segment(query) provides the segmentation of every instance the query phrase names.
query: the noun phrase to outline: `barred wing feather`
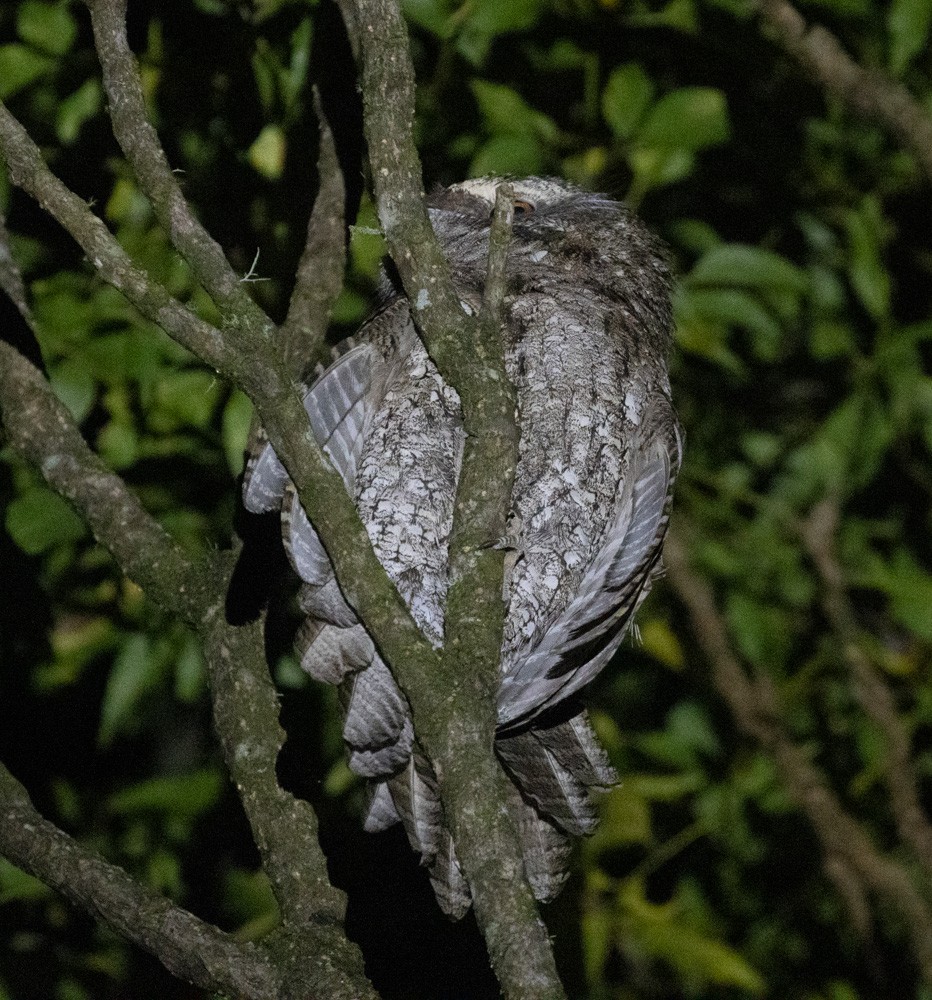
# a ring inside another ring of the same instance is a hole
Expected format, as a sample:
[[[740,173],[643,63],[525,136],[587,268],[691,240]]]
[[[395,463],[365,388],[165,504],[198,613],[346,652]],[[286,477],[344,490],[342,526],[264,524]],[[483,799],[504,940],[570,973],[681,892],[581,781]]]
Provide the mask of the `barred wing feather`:
[[[534,649],[505,671],[499,695],[499,725],[507,730],[527,721],[567,699],[591,682],[617,649],[633,619],[633,615],[650,588],[651,577],[657,569],[668,518],[672,487],[680,464],[681,440],[678,425],[665,398],[655,404],[651,419],[642,421],[643,442],[634,442],[631,451],[634,467],[617,503],[615,516],[605,535],[603,545],[583,579],[579,591]]]

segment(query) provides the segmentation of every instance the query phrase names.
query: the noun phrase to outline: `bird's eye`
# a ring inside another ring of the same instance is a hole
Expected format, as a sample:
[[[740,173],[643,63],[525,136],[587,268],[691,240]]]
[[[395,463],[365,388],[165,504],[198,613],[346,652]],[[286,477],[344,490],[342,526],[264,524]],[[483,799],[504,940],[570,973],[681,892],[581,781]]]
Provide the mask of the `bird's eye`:
[[[513,206],[515,216],[524,216],[532,214],[535,210],[535,206],[531,203],[525,200],[518,199],[514,201]]]

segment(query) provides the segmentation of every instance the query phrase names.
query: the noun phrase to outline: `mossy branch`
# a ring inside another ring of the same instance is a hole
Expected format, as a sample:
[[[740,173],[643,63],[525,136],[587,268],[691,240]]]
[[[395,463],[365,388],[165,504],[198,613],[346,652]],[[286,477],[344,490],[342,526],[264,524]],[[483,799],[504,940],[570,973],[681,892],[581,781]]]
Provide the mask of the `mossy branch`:
[[[202,638],[211,682],[211,695],[216,729],[228,770],[238,789],[283,918],[275,961],[267,954],[269,982],[281,977],[282,989],[255,995],[288,998],[295,984],[313,988],[312,996],[349,998],[372,996],[357,948],[348,942],[341,928],[346,898],[328,882],[326,861],[318,843],[316,818],[311,808],[277,786],[275,765],[285,738],[278,721],[278,699],[266,667],[261,622],[235,628],[224,619],[223,608],[233,562],[231,553],[195,560],[163,530],[121,480],[90,450],[70,415],[41,373],[10,345],[0,341],[0,412],[8,444],[40,471],[51,488],[69,500],[120,566],[154,601],[186,622]],[[30,871],[54,887],[71,884],[70,898],[111,924],[111,914],[136,913],[139,932],[128,937],[154,953],[171,971],[188,970],[190,982],[228,992],[226,979],[202,980],[215,961],[210,929],[190,924],[194,918],[138,886],[120,903],[120,893],[133,881],[112,866],[81,865],[86,877],[74,883],[67,863],[80,856],[62,849],[64,835],[43,820],[36,827]],[[0,851],[18,865],[23,856],[12,825],[0,831]],[[19,276],[5,239],[0,239],[0,275],[4,288]],[[8,785],[21,812],[25,793]],[[164,925],[179,930],[180,940],[159,930]],[[185,935],[189,946],[186,959],[178,950]],[[17,306],[28,316],[25,295]],[[209,946],[211,954],[200,956],[199,949]]]
[[[548,936],[523,873],[520,844],[507,810],[505,780],[493,753],[504,610],[501,592],[504,553],[490,547],[503,536],[517,456],[514,391],[506,377],[498,323],[511,221],[505,194],[499,199],[493,231],[489,293],[482,320],[463,311],[425,208],[419,158],[413,141],[414,83],[406,26],[395,0],[340,0],[348,28],[354,34],[364,103],[364,126],[378,211],[391,253],[427,349],[443,377],[459,394],[467,439],[457,492],[450,548],[451,582],[445,609],[445,640],[440,671],[429,677],[407,679],[401,662],[388,658],[412,705],[416,732],[440,776],[442,802],[472,894],[494,969],[507,997],[559,998],[563,996]],[[440,703],[424,682],[445,692]]]
[[[489,478],[483,463],[493,458],[497,476],[486,511],[474,524],[481,529],[463,537],[462,608],[453,600],[450,617],[451,635],[469,635],[469,626],[482,622],[481,654],[467,657],[465,643],[450,642],[452,652],[440,659],[421,634],[376,557],[340,479],[314,442],[291,376],[264,317],[234,280],[220,250],[185,205],[153,131],[145,120],[136,64],[126,45],[123,0],[92,0],[90,4],[116,131],[144,190],[177,247],[225,314],[222,331],[201,320],[135,266],[104,225],[77,196],[56,179],[23,129],[0,107],[0,145],[13,181],[34,196],[77,240],[103,278],[119,289],[147,316],[223,375],[249,392],[274,446],[298,488],[302,503],[320,533],[344,591],[391,664],[412,704],[420,738],[442,774],[445,801],[497,972],[509,997],[562,997],[546,932],[524,878],[517,838],[505,808],[504,779],[492,752],[502,622],[501,553],[488,547],[505,521],[516,446],[513,393],[506,378],[494,319],[508,232],[498,211],[495,263],[483,323],[461,309],[424,208],[419,164],[412,140],[413,78],[405,28],[396,5],[360,4],[357,41],[363,54],[364,99],[378,206],[396,262],[437,365],[460,394],[470,443],[463,482]],[[275,800],[274,760],[280,744],[277,723],[269,728],[271,744],[252,734],[240,740],[228,729],[234,719],[250,713],[247,704],[275,702],[268,678],[235,676],[242,659],[231,652],[244,642],[255,653],[259,634],[231,631],[220,621],[218,600],[208,605],[212,617],[199,628],[208,650],[213,684],[230,695],[251,693],[222,723],[225,710],[217,709],[225,755],[237,784],[246,784],[236,762],[242,762],[244,749],[263,748],[265,790],[243,799],[263,851],[272,851],[279,833],[275,819],[313,832],[313,818],[295,816],[293,800]],[[156,569],[147,577],[112,538],[112,525],[95,529],[128,571],[171,609],[182,601],[181,616],[196,627],[198,611],[204,608],[195,585],[180,587],[180,596],[175,601],[159,579],[172,550],[144,547]],[[287,862],[306,871],[287,849],[279,862],[265,857],[287,921],[305,913],[290,893]],[[74,483],[52,482],[79,506],[91,495],[79,481],[88,468],[65,461],[60,468],[74,474]],[[459,523],[471,494],[462,489],[456,503]],[[177,597],[179,576],[169,573]],[[102,484],[110,474],[95,467]],[[315,885],[323,869],[304,882]],[[271,827],[257,826],[263,814]]]
[[[37,812],[21,784],[0,763],[0,850],[11,863],[36,877],[140,947],[156,955],[172,974],[203,989],[219,991],[248,1000],[267,1000],[281,995],[276,970],[258,946],[238,940],[201,920],[159,894],[140,885],[124,871],[74,841]]]

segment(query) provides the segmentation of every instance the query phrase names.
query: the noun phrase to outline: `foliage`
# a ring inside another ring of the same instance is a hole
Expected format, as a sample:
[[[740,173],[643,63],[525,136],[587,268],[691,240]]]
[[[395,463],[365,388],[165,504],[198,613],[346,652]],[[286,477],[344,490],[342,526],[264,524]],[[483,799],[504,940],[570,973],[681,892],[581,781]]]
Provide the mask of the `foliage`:
[[[802,537],[813,506],[827,499],[841,511],[836,554],[862,632],[853,639],[893,691],[925,801],[932,778],[932,662],[932,377],[932,271],[929,179],[887,133],[824,95],[756,31],[745,0],[519,0],[406,0],[419,80],[417,133],[428,184],[488,173],[556,173],[627,199],[668,243],[679,273],[674,398],[688,433],[674,521],[703,575],[716,588],[733,645],[754,675],[770,678],[789,732],[880,848],[896,844],[896,815],[885,789],[888,737],[858,702],[844,652],[849,641],[823,607],[826,585]],[[625,781],[604,799],[602,827],[580,850],[579,873],[548,914],[571,995],[596,998],[790,997],[811,1000],[926,996],[902,916],[885,910],[860,922],[830,876],[817,838],[768,753],[738,732],[698,650],[681,601],[664,586],[644,606],[639,643],[627,645],[593,691],[597,728]],[[6,597],[0,608],[0,757],[27,786],[45,815],[162,892],[242,935],[261,935],[277,918],[211,737],[203,665],[196,641],[120,575],[68,506],[7,448],[0,483],[7,535],[0,538]],[[265,309],[282,318],[314,188],[310,74],[352,75],[330,58],[325,5],[273,0],[240,6],[196,0],[168,18],[159,4],[132,4],[130,25],[153,117],[189,196]],[[55,389],[95,448],[175,538],[195,551],[226,546],[237,525],[236,489],[251,404],[133,311],[25,198],[3,189],[3,204],[33,297],[44,362]],[[269,630],[290,741],[280,768],[286,781],[316,805],[377,983],[387,996],[435,996],[454,959],[464,971],[443,996],[493,996],[473,926],[442,927],[421,878],[394,833],[370,838],[354,829],[363,791],[345,766],[332,694],[308,687],[287,655],[287,620]],[[203,315],[214,319],[210,301],[174,251],[112,145],[85,11],[67,0],[18,0],[0,7],[0,91],[64,179],[95,206],[133,258]],[[90,925],[32,879],[0,867],[0,997],[192,996],[107,930]],[[931,112],[930,0],[821,0],[805,13],[830,25],[858,61],[902,80]],[[372,205],[364,198],[352,233],[349,276],[334,311],[336,337],[365,315],[382,251]],[[365,881],[384,863],[400,866],[391,901]],[[919,871],[901,843],[897,858]]]

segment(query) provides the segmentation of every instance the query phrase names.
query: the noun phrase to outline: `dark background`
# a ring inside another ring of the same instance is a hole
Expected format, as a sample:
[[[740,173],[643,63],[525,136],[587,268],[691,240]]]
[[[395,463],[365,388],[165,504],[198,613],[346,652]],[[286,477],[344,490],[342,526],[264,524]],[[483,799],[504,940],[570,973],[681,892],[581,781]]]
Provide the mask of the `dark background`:
[[[603,3],[410,0],[407,6],[419,85],[417,134],[428,186],[482,173],[557,174],[628,200],[668,243],[679,275],[674,397],[687,431],[687,455],[673,525],[718,596],[733,644],[749,670],[772,679],[788,730],[878,846],[913,872],[882,779],[886,742],[857,704],[841,649],[820,608],[822,585],[800,541],[800,526],[816,501],[834,496],[842,515],[837,551],[872,664],[890,684],[913,744],[921,794],[928,796],[930,771],[932,600],[930,533],[932,198],[916,163],[883,131],[829,98],[760,32],[744,0]],[[741,735],[710,678],[676,594],[661,584],[640,613],[640,642],[627,643],[591,693],[596,726],[624,780],[606,799],[600,831],[580,848],[568,890],[546,913],[570,994],[590,998],[927,998],[900,915],[872,904],[858,920],[829,878],[812,825],[791,803],[771,757]],[[198,644],[121,576],[64,503],[7,449],[0,455],[0,756],[50,820],[204,918],[253,937],[274,926],[276,910],[236,798],[218,760]],[[351,58],[334,8],[324,3],[132,2],[130,26],[158,133],[198,213],[244,275],[259,250],[254,294],[275,319],[283,318],[315,188],[316,133],[309,83],[319,82],[340,143],[352,219],[351,268],[333,320],[336,339],[364,317],[383,251],[365,186],[359,104]],[[233,533],[267,541],[262,581],[280,610],[290,593],[274,526],[238,511],[238,483],[250,404],[147,323],[96,277],[74,244],[30,200],[0,183],[0,197],[37,314],[39,345],[4,302],[0,330],[42,362],[92,444],[170,531],[194,550],[229,545]],[[306,682],[288,655],[293,621],[281,610],[270,616],[268,640],[289,740],[279,765],[283,783],[316,805],[334,880],[349,893],[348,927],[386,998],[496,997],[475,921],[445,922],[400,828],[372,837],[359,828],[361,789],[344,764],[334,694]],[[0,94],[42,147],[57,175],[96,208],[132,255],[178,296],[210,315],[209,303],[152,219],[109,130],[86,11],[77,3],[19,0],[0,7]],[[0,998],[166,998],[198,995],[41,886],[0,861]],[[802,12],[833,30],[862,64],[891,72],[931,107],[928,1],[822,0]]]

